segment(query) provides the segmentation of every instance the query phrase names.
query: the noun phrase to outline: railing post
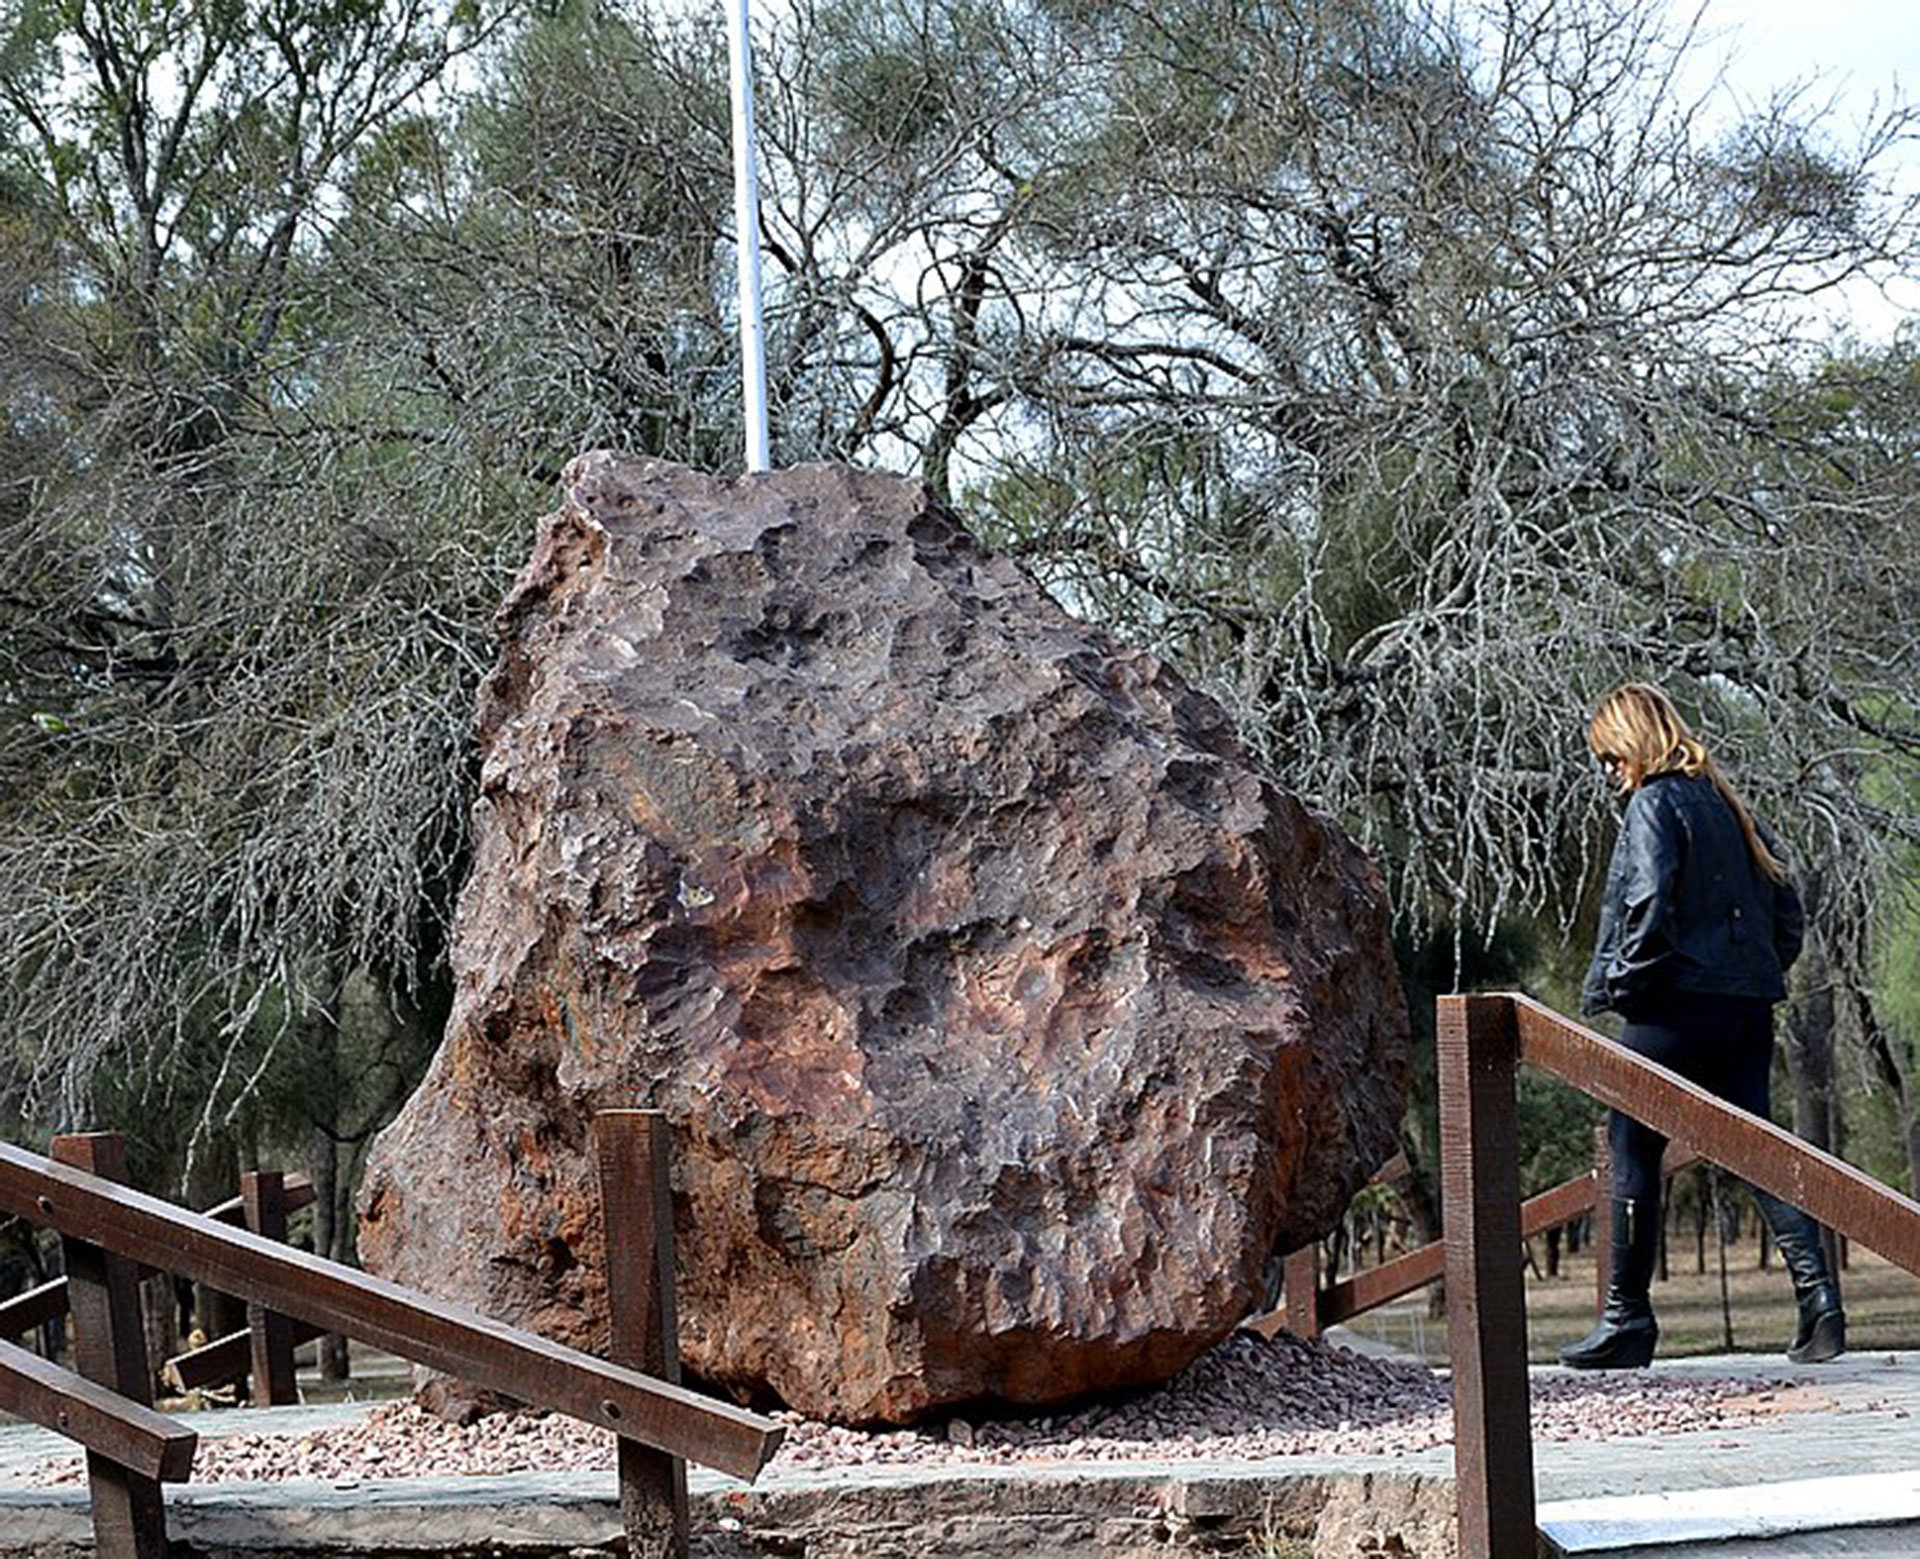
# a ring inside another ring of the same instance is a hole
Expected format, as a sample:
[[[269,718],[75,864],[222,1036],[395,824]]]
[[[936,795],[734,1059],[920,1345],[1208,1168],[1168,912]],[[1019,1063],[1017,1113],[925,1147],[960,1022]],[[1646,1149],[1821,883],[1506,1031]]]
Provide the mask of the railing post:
[[[1313,1339],[1320,1335],[1318,1305],[1317,1242],[1311,1242],[1284,1257],[1282,1278],[1285,1328],[1302,1339]]]
[[[200,1325],[208,1342],[246,1331],[248,1323],[248,1306],[239,1299],[202,1282],[196,1288],[200,1303]],[[251,1379],[243,1364],[241,1372],[228,1378],[240,1393],[251,1393]]]
[[[137,1266],[85,1240],[62,1238],[76,1372],[143,1407],[152,1405],[151,1379],[142,1320]],[[100,1559],[164,1559],[167,1546],[164,1504],[160,1482],[89,1450],[86,1457],[94,1532],[94,1552]],[[54,1137],[49,1155],[57,1162],[118,1182],[126,1179],[125,1142],[118,1133],[89,1133]]]
[[[611,1320],[611,1360],[678,1384],[680,1376],[673,1282],[674,1262],[667,1129],[664,1113],[653,1110],[614,1110],[598,1113],[594,1122],[606,1257],[606,1279]],[[619,1486],[630,1559],[686,1559],[690,1545],[685,1460],[623,1437],[618,1440]]]
[[[1521,1258],[1515,1070],[1518,1057],[1518,1032],[1510,1001],[1503,997],[1441,997],[1438,1002],[1438,1069],[1449,1347],[1453,1384],[1459,1553],[1478,1559],[1534,1559],[1538,1549],[1526,1350],[1524,1276]]]
[[[1595,1292],[1595,1317],[1604,1312],[1611,1276],[1612,1232],[1613,1217],[1612,1166],[1609,1127],[1604,1121],[1594,1127],[1594,1172],[1595,1194],[1591,1224],[1591,1235],[1596,1267]]]
[[[256,1406],[292,1405],[298,1402],[292,1320],[257,1303],[246,1305],[247,1328],[251,1337],[250,1372],[251,1399]],[[278,1171],[248,1171],[239,1178],[246,1227],[250,1232],[280,1243],[286,1243],[288,1223],[283,1174]]]

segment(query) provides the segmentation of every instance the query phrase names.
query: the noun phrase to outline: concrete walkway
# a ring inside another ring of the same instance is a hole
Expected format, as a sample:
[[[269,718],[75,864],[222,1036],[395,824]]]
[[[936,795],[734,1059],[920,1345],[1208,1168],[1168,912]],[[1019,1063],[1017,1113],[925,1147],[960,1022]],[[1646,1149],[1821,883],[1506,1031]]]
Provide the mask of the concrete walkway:
[[[1139,1555],[1246,1534],[1322,1531],[1320,1553],[1357,1553],[1397,1532],[1411,1554],[1434,1552],[1451,1507],[1451,1448],[1395,1456],[1284,1458],[1255,1462],[1034,1463],[997,1466],[769,1470],[753,1488],[694,1468],[696,1552],[717,1559],[785,1552],[815,1559],[887,1559],[887,1555]],[[1920,1555],[1920,1354],[1866,1354],[1818,1367],[1792,1367],[1777,1355],[1662,1361],[1656,1370],[1794,1382],[1774,1399],[1779,1416],[1738,1430],[1534,1445],[1541,1526],[1568,1554],[1662,1555]],[[620,1525],[612,1474],[554,1474],[328,1483],[187,1485],[169,1491],[170,1534],[196,1552],[239,1555],[572,1554],[615,1547]],[[27,1425],[0,1426],[0,1557],[41,1559],[88,1539],[85,1491],[34,1488],[25,1473],[45,1457],[72,1454],[67,1441]],[[248,1432],[302,1434],[359,1417],[370,1405],[348,1404],[206,1413],[188,1419],[203,1436]]]
[[[1800,1554],[1920,1555],[1920,1353],[1851,1355],[1821,1366],[1793,1366],[1778,1356],[1665,1360],[1654,1367],[1666,1373],[1750,1373],[1756,1380],[1787,1379],[1795,1388],[1778,1396],[1779,1417],[1738,1429],[1649,1438],[1534,1446],[1540,1524],[1566,1553],[1661,1554],[1673,1559],[1699,1552],[1760,1553],[1775,1559]]]

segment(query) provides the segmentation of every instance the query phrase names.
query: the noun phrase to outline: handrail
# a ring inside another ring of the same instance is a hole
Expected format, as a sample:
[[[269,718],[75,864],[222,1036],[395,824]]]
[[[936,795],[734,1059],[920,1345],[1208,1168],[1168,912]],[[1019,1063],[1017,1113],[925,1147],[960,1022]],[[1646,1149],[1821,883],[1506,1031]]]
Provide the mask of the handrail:
[[[1341,1323],[1439,1280],[1444,1274],[1445,1244],[1444,1238],[1409,1251],[1388,1262],[1327,1286],[1319,1292],[1318,1309],[1322,1326]],[[1592,1212],[1599,1197],[1595,1172],[1590,1170],[1528,1198],[1520,1207],[1520,1232],[1523,1242]],[[1686,1151],[1670,1155],[1662,1167],[1667,1177],[1696,1162],[1699,1155]]]
[[[251,1332],[243,1329],[166,1359],[160,1369],[160,1378],[171,1389],[183,1392],[205,1389],[232,1381],[249,1373],[253,1339]],[[289,1344],[296,1348],[326,1335],[329,1329],[296,1318],[291,1329]]]
[[[178,1382],[182,1391],[235,1380],[254,1371],[255,1337],[251,1329],[227,1335],[205,1346],[165,1361],[160,1378]],[[0,1341],[15,1340],[33,1329],[64,1317],[70,1309],[68,1279],[62,1276],[0,1302]],[[286,1339],[276,1334],[266,1339],[266,1370],[257,1371],[255,1405],[284,1405],[294,1401],[291,1348],[325,1333],[301,1322]],[[291,1174],[280,1179],[275,1216],[280,1220],[311,1205],[317,1197],[308,1175]],[[247,1198],[244,1192],[201,1210],[200,1216],[241,1227],[248,1226]],[[263,1314],[257,1319],[270,1326],[271,1318]]]
[[[1920,1274],[1920,1205],[1834,1156],[1816,1148],[1772,1122],[1753,1115],[1530,998],[1509,996],[1517,1022],[1520,1058],[1568,1082],[1669,1137],[1685,1140],[1707,1159],[1807,1211],[1818,1220],[1912,1273]]]
[[[0,1341],[8,1341],[67,1314],[70,1303],[67,1277],[61,1276],[22,1292],[0,1302]]]
[[[293,1172],[283,1177],[281,1195],[282,1209],[288,1216],[313,1204],[316,1199],[316,1193],[309,1176]],[[239,1194],[202,1210],[203,1216],[236,1226],[246,1226],[245,1194]]]
[[[784,1431],[762,1416],[605,1361],[460,1307],[426,1298],[385,1280],[187,1212],[155,1198],[0,1142],[0,1207],[133,1261],[181,1274],[285,1314],[360,1338],[390,1352],[746,1479],[754,1477],[777,1449]]]
[[[0,1341],[0,1409],[63,1435],[142,1476],[159,1481],[181,1482],[188,1478],[198,1438],[195,1431],[150,1408],[124,1398],[109,1388],[58,1366],[15,1344]]]
[[[1268,1337],[1283,1329],[1312,1336],[1402,1298],[1440,1280],[1444,1274],[1445,1240],[1438,1239],[1405,1251],[1391,1259],[1314,1290],[1312,1310],[1298,1306],[1296,1296],[1288,1294],[1282,1307],[1242,1322],[1240,1328]],[[1599,1200],[1596,1169],[1589,1169],[1524,1201],[1520,1210],[1520,1230],[1523,1241],[1593,1212]],[[1697,1152],[1672,1144],[1663,1162],[1662,1177],[1671,1177],[1701,1160]],[[1286,1281],[1313,1281],[1312,1268],[1293,1265],[1294,1252],[1289,1254]],[[1383,1169],[1370,1183],[1385,1183],[1388,1177]],[[1311,1245],[1300,1250],[1311,1255]]]
[[[665,1117],[652,1109],[601,1110],[593,1121],[610,1323],[608,1361],[283,1244],[283,1179],[275,1172],[243,1176],[243,1229],[125,1188],[125,1141],[113,1132],[55,1137],[49,1159],[0,1143],[0,1207],[60,1231],[67,1261],[77,1381],[18,1348],[28,1366],[0,1353],[0,1395],[17,1394],[27,1413],[86,1443],[99,1438],[112,1448],[86,1457],[96,1552],[104,1559],[164,1559],[168,1545],[159,1478],[180,1467],[187,1433],[151,1412],[138,1280],[143,1266],[184,1275],[251,1302],[252,1370],[278,1369],[291,1355],[291,1334],[303,1323],[357,1337],[477,1385],[612,1430],[616,1436],[621,1519],[632,1559],[685,1559],[689,1540],[685,1464],[688,1458],[751,1481],[777,1449],[785,1431],[772,1420],[680,1387],[673,1295],[672,1211]]]
[[[1789,1201],[1913,1273],[1920,1274],[1920,1206],[1854,1168],[1525,996],[1503,994],[1439,998],[1438,1059],[1449,1342],[1455,1409],[1455,1466],[1459,1550],[1475,1559],[1534,1559],[1538,1544],[1529,1414],[1524,1277],[1512,1254],[1520,1239],[1515,1069],[1523,1059],[1696,1150],[1700,1156]]]

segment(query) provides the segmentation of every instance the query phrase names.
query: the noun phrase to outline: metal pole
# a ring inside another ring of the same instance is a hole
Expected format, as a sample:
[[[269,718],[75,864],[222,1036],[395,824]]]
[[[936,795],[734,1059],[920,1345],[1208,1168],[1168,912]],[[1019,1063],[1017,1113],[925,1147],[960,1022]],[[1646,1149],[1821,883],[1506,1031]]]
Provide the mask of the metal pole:
[[[732,98],[732,127],[743,388],[744,393],[746,464],[751,473],[769,469],[769,450],[764,332],[761,304],[759,206],[753,116],[748,0],[729,0],[728,11]]]

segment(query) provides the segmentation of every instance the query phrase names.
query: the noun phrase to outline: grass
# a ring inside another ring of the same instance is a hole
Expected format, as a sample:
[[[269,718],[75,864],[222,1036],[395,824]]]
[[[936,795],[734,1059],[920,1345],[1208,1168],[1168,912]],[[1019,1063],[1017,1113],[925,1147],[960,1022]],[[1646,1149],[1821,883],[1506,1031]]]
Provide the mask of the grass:
[[[1717,1250],[1708,1245],[1705,1273],[1696,1271],[1696,1252],[1691,1240],[1670,1245],[1668,1279],[1654,1281],[1652,1298],[1661,1329],[1660,1355],[1666,1357],[1733,1352],[1782,1354],[1794,1331],[1795,1312],[1789,1279],[1777,1256],[1768,1270],[1759,1269],[1756,1244],[1730,1245],[1727,1250],[1727,1284],[1733,1343],[1726,1345]],[[1920,1280],[1856,1245],[1841,1276],[1851,1352],[1920,1349]],[[1595,1270],[1591,1252],[1562,1258],[1560,1276],[1551,1279],[1527,1274],[1529,1357],[1535,1363],[1556,1363],[1556,1348],[1585,1334],[1595,1318]],[[1430,1318],[1424,1291],[1356,1319],[1348,1329],[1405,1350],[1433,1365],[1447,1362],[1445,1318]]]

